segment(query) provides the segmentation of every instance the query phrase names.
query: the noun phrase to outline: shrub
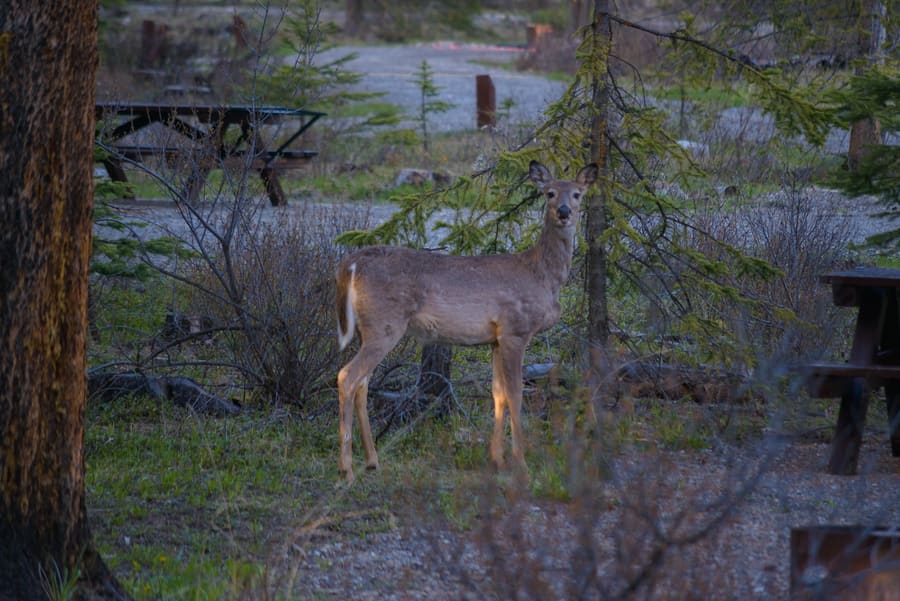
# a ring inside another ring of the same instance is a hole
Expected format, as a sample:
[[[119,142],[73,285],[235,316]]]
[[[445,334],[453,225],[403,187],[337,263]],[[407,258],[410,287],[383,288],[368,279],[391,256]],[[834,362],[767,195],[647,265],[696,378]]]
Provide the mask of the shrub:
[[[267,400],[305,406],[309,400],[338,370],[338,351],[335,339],[335,295],[334,272],[342,251],[331,241],[343,229],[365,227],[366,212],[340,206],[307,205],[291,212],[281,213],[277,219],[269,223],[247,218],[241,227],[234,228],[230,237],[215,236],[216,244],[204,250],[202,259],[193,263],[188,278],[194,289],[188,311],[212,318],[213,322],[223,326],[220,340],[227,351],[225,362],[237,369],[249,387],[263,394]],[[228,211],[229,219],[241,219],[240,210]]]

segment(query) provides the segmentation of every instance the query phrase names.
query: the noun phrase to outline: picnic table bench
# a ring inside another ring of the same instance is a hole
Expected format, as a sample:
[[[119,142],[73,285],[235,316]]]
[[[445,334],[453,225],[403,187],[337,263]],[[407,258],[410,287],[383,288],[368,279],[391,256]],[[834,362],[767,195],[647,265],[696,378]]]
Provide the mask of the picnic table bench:
[[[286,204],[286,199],[277,175],[278,170],[296,168],[318,154],[315,150],[296,150],[289,147],[326,113],[292,108],[231,105],[221,106],[212,105],[139,103],[97,103],[95,107],[96,120],[110,125],[97,133],[98,144],[110,153],[103,161],[111,180],[125,182],[127,178],[122,166],[123,162],[141,162],[150,157],[162,157],[171,162],[186,158],[192,159],[192,171],[186,195],[191,198],[197,195],[204,184],[210,168],[242,167],[258,170],[273,206]],[[156,123],[179,135],[177,143],[124,144],[123,139]],[[274,148],[267,148],[261,131],[263,126],[291,122],[287,139]],[[225,136],[231,126],[240,129],[236,136]]]
[[[834,304],[841,307],[858,307],[858,313],[849,359],[845,362],[815,362],[802,366],[809,394],[816,397],[840,397],[841,401],[828,469],[833,474],[855,474],[870,395],[879,388],[884,388],[889,425],[888,432],[893,457],[900,457],[900,302],[900,270],[879,268],[858,268],[850,270],[827,273],[821,277],[821,281],[832,286]]]

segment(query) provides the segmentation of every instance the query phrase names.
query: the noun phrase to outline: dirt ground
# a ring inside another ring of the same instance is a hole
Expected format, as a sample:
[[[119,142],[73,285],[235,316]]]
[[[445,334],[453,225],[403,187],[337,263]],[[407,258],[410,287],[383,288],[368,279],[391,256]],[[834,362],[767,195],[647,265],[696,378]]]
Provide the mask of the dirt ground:
[[[345,599],[615,598],[625,585],[624,576],[646,557],[646,549],[631,547],[652,529],[669,538],[659,564],[633,598],[778,600],[788,598],[791,528],[825,524],[900,524],[900,459],[891,458],[884,431],[873,431],[864,443],[859,476],[832,476],[825,472],[829,447],[825,442],[765,442],[753,448],[724,448],[676,453],[663,457],[619,457],[603,497],[610,503],[588,508],[577,502],[506,501],[502,517],[486,517],[481,525],[464,534],[442,522],[424,506],[421,515],[390,515],[390,530],[372,535],[345,534],[328,525],[299,532],[283,558],[285,569],[294,571],[295,591],[305,598]],[[713,519],[720,501],[731,504],[718,527],[692,545],[677,542]],[[572,591],[587,570],[594,579],[583,598]],[[578,567],[587,548],[593,556],[590,570]],[[648,510],[647,520],[636,518],[639,508]],[[734,494],[752,481],[746,495]]]

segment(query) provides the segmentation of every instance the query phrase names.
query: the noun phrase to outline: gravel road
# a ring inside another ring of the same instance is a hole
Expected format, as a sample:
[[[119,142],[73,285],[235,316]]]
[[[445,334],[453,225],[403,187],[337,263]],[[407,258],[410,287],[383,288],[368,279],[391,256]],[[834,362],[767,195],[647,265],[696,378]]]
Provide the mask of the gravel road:
[[[526,50],[518,47],[446,42],[431,42],[402,46],[381,46],[337,47],[321,54],[318,62],[325,63],[354,52],[359,55],[347,64],[347,68],[365,75],[356,89],[363,91],[384,93],[383,100],[401,107],[410,120],[420,111],[421,91],[414,78],[424,59],[433,71],[433,82],[439,88],[436,100],[452,103],[454,107],[448,111],[430,116],[429,125],[434,131],[451,131],[476,129],[476,100],[475,77],[482,74],[490,75],[494,84],[498,109],[504,99],[509,98],[516,102],[511,111],[511,118],[517,121],[536,121],[549,102],[554,101],[566,88],[565,83],[548,79],[541,75],[515,71],[501,66],[514,64]],[[403,126],[414,127],[410,121]]]
[[[513,122],[533,122],[539,120],[548,103],[556,100],[566,87],[566,83],[548,79],[541,75],[509,69],[502,65],[513,65],[527,50],[519,47],[440,41],[408,45],[340,46],[319,54],[319,62],[323,64],[353,53],[357,56],[346,64],[346,68],[363,74],[357,90],[384,93],[383,100],[401,107],[409,119],[419,110],[420,90],[414,79],[423,59],[427,61],[433,71],[434,83],[440,88],[438,99],[454,104],[452,110],[429,117],[431,131],[456,131],[476,128],[475,75],[489,74],[495,85],[498,104],[505,98],[512,98],[515,103],[510,115]],[[819,188],[809,188],[803,193],[811,199],[814,213],[832,215],[836,221],[848,222],[849,236],[855,243],[891,225],[885,220],[869,216],[876,208],[870,199],[848,200],[836,192]],[[751,108],[735,108],[722,111],[713,136],[728,136],[760,144],[776,134],[772,118]],[[122,203],[133,215],[155,226],[143,231],[147,237],[157,236],[162,232],[179,234],[187,228],[171,201],[144,203]],[[288,208],[274,209],[262,200],[260,219],[266,221],[306,219],[309,207],[295,201]],[[830,152],[842,152],[847,146],[847,131],[834,130],[827,140],[826,149]],[[369,209],[371,222],[378,223],[387,219],[392,211],[391,206],[374,206]],[[777,211],[785,206],[783,200],[773,199],[763,202]],[[101,236],[118,237],[116,231],[101,231]],[[398,127],[419,127],[409,120]],[[449,219],[450,215],[441,215],[441,219]]]

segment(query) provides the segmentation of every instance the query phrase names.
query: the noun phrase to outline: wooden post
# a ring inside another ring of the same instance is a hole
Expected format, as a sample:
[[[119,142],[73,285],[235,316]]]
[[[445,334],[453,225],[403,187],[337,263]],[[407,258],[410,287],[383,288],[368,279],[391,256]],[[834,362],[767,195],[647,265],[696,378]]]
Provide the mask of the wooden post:
[[[490,75],[476,75],[477,116],[477,127],[480,129],[486,127],[492,128],[496,126],[496,99],[495,88]]]
[[[141,48],[139,60],[139,67],[143,69],[157,67],[164,61],[167,51],[168,37],[168,26],[163,24],[157,25],[155,21],[151,20],[144,20],[142,23],[141,36]]]
[[[139,61],[139,68],[149,68],[152,64],[153,49],[155,45],[156,26],[154,21],[145,19],[142,23],[141,34],[141,47]]]
[[[530,24],[526,26],[526,45],[528,50],[533,51],[538,51],[547,38],[551,35],[553,30],[551,25],[545,24]]]
[[[232,31],[236,48],[242,50],[251,46],[252,35],[249,27],[245,20],[238,14],[233,14]]]

